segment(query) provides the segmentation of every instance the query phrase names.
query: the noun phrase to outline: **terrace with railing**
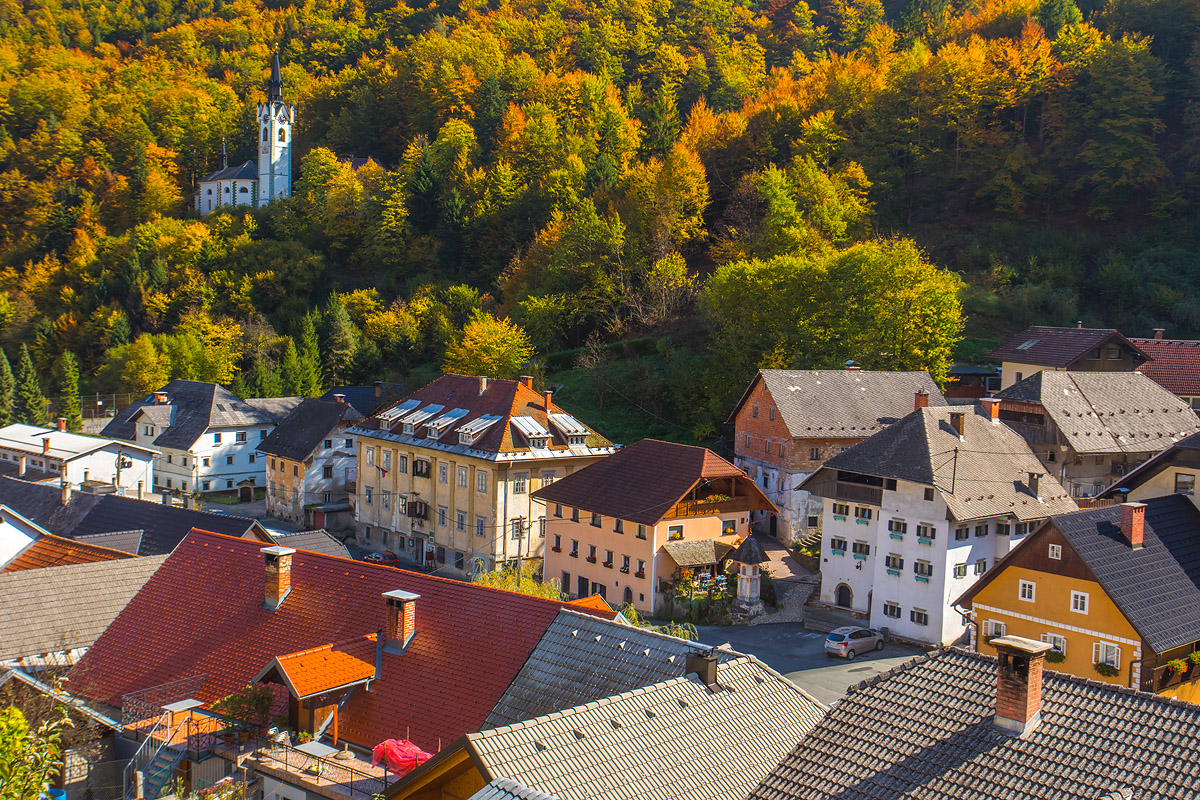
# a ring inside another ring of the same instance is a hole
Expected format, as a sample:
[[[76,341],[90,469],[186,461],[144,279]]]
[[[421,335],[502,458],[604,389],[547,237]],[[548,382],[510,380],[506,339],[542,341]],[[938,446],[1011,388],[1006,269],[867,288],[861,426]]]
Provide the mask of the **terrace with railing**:
[[[201,674],[162,684],[124,695],[122,699],[122,723],[127,732],[141,738],[139,732],[146,727],[153,727],[162,715],[165,706],[194,697],[207,681],[207,675]]]
[[[255,768],[259,772],[325,796],[342,795],[353,800],[367,800],[383,793],[389,784],[398,779],[381,766],[376,766],[352,756],[348,751],[336,751],[330,747],[310,744],[293,747],[285,743],[267,742],[257,751]]]

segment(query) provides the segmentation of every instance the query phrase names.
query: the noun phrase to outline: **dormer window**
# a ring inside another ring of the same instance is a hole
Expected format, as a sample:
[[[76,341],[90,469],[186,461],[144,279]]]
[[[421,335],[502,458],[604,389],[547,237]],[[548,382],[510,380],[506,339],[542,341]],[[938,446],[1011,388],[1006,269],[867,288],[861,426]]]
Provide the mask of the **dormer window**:
[[[415,433],[415,428],[414,424],[407,422],[403,424],[403,434],[411,435]]]
[[[537,449],[546,448],[548,445],[548,438],[537,437],[530,439],[530,446]]]
[[[573,435],[568,437],[568,446],[583,446],[586,441],[586,437],[581,435]]]

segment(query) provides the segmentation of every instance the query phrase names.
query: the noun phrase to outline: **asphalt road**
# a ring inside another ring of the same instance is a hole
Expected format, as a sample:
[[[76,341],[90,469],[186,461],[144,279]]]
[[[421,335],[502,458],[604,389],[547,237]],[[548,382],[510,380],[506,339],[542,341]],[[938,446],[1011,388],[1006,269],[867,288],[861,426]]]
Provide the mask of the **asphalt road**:
[[[697,629],[701,642],[713,645],[729,643],[734,650],[753,655],[784,675],[824,704],[828,705],[841,698],[848,687],[912,659],[923,651],[911,647],[889,644],[881,651],[860,655],[853,661],[825,656],[823,645],[826,634],[807,630],[798,622],[755,626],[701,627]]]

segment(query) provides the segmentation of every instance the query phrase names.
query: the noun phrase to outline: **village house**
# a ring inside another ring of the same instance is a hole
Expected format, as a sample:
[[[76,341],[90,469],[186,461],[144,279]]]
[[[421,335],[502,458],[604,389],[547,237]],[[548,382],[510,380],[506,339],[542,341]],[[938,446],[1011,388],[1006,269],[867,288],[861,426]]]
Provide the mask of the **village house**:
[[[1200,410],[1200,340],[1164,339],[1165,329],[1155,328],[1153,338],[1130,338],[1130,342],[1152,359],[1138,366],[1138,371],[1144,374],[1188,404],[1195,410]]]
[[[829,458],[846,450],[921,406],[942,407],[948,403],[927,372],[896,372],[853,370],[760,370],[726,421],[735,427],[735,461],[763,491],[778,510],[757,511],[753,519],[766,519],[766,531],[789,545],[819,526],[821,500],[797,487]]]
[[[0,505],[0,573],[21,571],[65,564],[74,564],[131,558],[130,553],[96,544],[79,542],[52,534],[6,505]]]
[[[348,493],[355,482],[356,458],[355,438],[347,430],[364,416],[347,401],[345,395],[337,394],[332,401],[309,398],[302,401],[256,448],[266,463],[266,506],[268,515],[309,527],[337,529],[354,527]]]
[[[995,395],[1000,400],[1000,419],[1025,439],[1051,475],[1067,488],[1072,497],[1092,497],[1104,491],[1112,482],[1163,449],[1200,429],[1200,419],[1185,402],[1139,372],[1101,372],[1041,371]]]
[[[544,504],[533,499],[531,493],[615,451],[614,445],[553,403],[550,392],[534,392],[532,377],[513,381],[447,374],[348,431],[358,442],[357,484],[354,495],[357,544],[364,549],[397,553],[405,562],[461,574],[542,559],[545,538]]]
[[[741,469],[704,448],[644,439],[536,491],[533,498],[546,504],[547,547],[543,579],[559,578],[563,591],[582,597],[595,593],[617,604],[630,604],[640,612],[652,614],[659,610],[671,584],[685,576],[712,579],[721,573],[724,558],[749,531],[750,512],[775,508]]]
[[[1196,761],[1189,755],[1200,750],[1200,707],[1053,671],[1045,658],[1052,645],[1012,635],[992,640],[998,658],[952,649],[927,654],[857,684],[749,795],[749,800],[915,800],[934,797],[958,800],[1164,800],[1196,795]]]
[[[103,429],[102,435],[157,449],[160,453],[154,467],[155,486],[144,489],[184,497],[187,503],[195,495],[219,492],[253,495],[253,489],[264,485],[265,470],[255,449],[300,401],[299,397],[240,399],[219,384],[174,380],[142,401],[121,410]]]
[[[1150,360],[1150,356],[1115,329],[1097,329],[1083,328],[1081,323],[1077,328],[1033,326],[1016,335],[989,353],[989,357],[1001,362],[1001,386],[1005,389],[1040,371],[1132,372]]]
[[[1058,483],[1048,475],[1022,438],[999,420],[997,401],[985,401],[981,407],[921,408],[849,450],[830,459],[801,486],[824,500],[821,552],[821,602],[864,618],[872,628],[886,627],[894,636],[931,645],[955,642],[966,630],[962,619],[950,604],[1044,518],[1078,508]]]
[[[1123,501],[1127,499],[1144,502],[1149,499],[1175,493],[1185,496],[1194,504],[1200,504],[1196,494],[1197,480],[1200,475],[1200,432],[1187,437],[1166,448],[1115,482],[1100,495],[1101,499]]]
[[[991,638],[1012,634],[1049,643],[1053,649],[1047,656],[1057,670],[1083,677],[1196,702],[1200,700],[1200,555],[1194,543],[1200,527],[1200,512],[1186,497],[1171,495],[1142,503],[1132,502],[1052,517],[957,601],[975,618],[975,647],[981,652],[992,652]]]
[[[144,486],[147,490],[152,484],[156,449],[126,442],[68,432],[66,418],[58,418],[56,429],[22,424],[10,424],[0,429],[0,463],[6,462],[14,467],[10,472],[14,477],[53,482],[78,490],[94,492],[114,492],[125,495],[136,495]]]

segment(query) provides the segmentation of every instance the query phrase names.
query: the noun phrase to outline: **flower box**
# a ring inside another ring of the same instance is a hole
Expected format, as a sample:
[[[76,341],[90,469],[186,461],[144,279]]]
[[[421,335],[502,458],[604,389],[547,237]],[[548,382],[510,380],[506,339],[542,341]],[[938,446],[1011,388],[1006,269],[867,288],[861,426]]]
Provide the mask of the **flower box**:
[[[637,578],[644,578],[645,576],[645,572],[643,571],[639,571],[633,574]]]
[[[860,560],[864,560],[868,557],[864,554],[855,553],[853,556],[854,559]]]
[[[627,567],[623,567],[619,569],[621,573],[628,574],[631,570]]]
[[[594,564],[597,562],[597,558],[593,556],[590,556],[585,559],[590,563]]]
[[[895,576],[900,576],[901,572],[898,570],[889,568],[886,571],[888,575]]]
[[[551,550],[556,553],[561,552],[561,547],[557,546],[552,546]]]
[[[870,524],[870,520],[864,519],[856,519],[856,524],[862,525],[866,525]]]
[[[918,575],[914,577],[917,582],[929,583],[930,581],[929,577]]]
[[[614,564],[614,563],[610,561],[602,563],[602,566],[609,569],[613,568]]]
[[[831,555],[844,556],[846,551],[837,549],[831,549]]]
[[[846,521],[846,517],[842,515],[833,515],[833,519],[835,520],[842,521]]]
[[[569,553],[569,556],[573,558],[578,558],[578,551],[573,551]]]
[[[891,539],[899,540],[903,540],[903,534],[895,533],[890,533],[889,535]]]
[[[918,543],[924,545],[928,546],[932,546],[933,542],[933,539],[922,538],[918,537]]]

